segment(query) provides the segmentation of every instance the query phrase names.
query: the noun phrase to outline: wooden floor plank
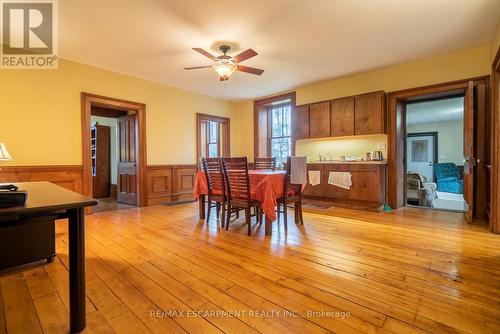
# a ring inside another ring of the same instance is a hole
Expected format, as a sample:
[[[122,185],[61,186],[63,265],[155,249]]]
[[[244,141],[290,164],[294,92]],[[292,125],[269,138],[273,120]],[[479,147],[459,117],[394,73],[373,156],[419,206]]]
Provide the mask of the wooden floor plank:
[[[222,231],[213,216],[208,224],[198,220],[196,203],[173,206],[156,206],[98,213],[87,218],[87,333],[255,333],[419,333],[500,333],[500,262],[500,237],[490,233],[482,223],[464,224],[461,214],[415,209],[403,209],[388,213],[376,213],[337,209],[304,213],[305,226],[290,224],[287,232],[281,223],[273,223],[273,237],[265,238],[262,225],[252,224],[253,235],[248,237],[243,219],[231,223],[229,231]],[[57,260],[52,264],[31,266],[0,274],[0,332],[63,332],[67,330],[67,286],[68,254],[66,221],[56,223],[57,239]],[[266,317],[245,315],[221,316],[219,312],[237,309],[259,310],[282,315]],[[185,311],[211,311],[197,317],[171,315],[151,316],[172,310]],[[344,317],[334,317],[335,312],[343,312]],[[313,312],[332,312],[329,316]],[[14,309],[22,309],[21,313],[12,314]]]
[[[39,333],[43,333],[37,314],[36,310],[27,285],[27,284],[21,272],[15,272],[17,273],[7,275],[0,278],[1,289],[3,297],[5,315],[7,332],[12,334]]]

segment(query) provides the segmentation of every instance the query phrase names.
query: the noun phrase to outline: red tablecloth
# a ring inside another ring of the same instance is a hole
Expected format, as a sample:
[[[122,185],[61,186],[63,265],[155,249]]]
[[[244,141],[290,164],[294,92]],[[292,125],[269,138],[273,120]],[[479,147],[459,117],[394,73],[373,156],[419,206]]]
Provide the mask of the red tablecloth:
[[[277,204],[276,199],[283,196],[284,188],[285,172],[283,171],[249,170],[249,175],[251,198],[260,202],[264,213],[267,219],[274,221],[276,218],[276,206]],[[201,195],[206,195],[208,191],[205,175],[203,171],[199,171],[196,178],[194,189],[194,194],[197,199]]]

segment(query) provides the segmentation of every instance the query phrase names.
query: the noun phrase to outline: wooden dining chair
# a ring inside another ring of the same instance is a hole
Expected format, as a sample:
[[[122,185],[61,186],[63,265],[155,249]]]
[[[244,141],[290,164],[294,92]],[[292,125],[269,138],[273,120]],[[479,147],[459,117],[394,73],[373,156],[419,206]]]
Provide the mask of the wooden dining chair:
[[[257,170],[272,170],[274,171],[276,167],[276,157],[269,158],[267,157],[262,158],[258,157],[254,157],[254,169]]]
[[[202,158],[201,161],[202,167],[206,177],[208,191],[207,198],[207,209],[206,222],[209,223],[211,211],[212,206],[216,208],[216,215],[218,219],[221,213],[221,226],[223,229],[224,225],[225,213],[227,201],[226,189],[223,170],[222,162],[221,158]]]
[[[225,224],[226,231],[228,229],[231,215],[233,212],[243,210],[245,211],[245,219],[248,226],[248,235],[251,236],[251,208],[259,208],[261,202],[251,199],[247,159],[246,157],[240,157],[238,158],[223,158],[223,167],[225,182],[227,189],[227,218]],[[260,216],[257,216],[257,220],[261,223]]]
[[[287,231],[287,209],[289,204],[294,204],[295,224],[304,224],[303,220],[302,209],[302,184],[295,184],[291,183],[291,157],[287,157],[286,170],[283,196],[277,199],[277,204],[278,218],[279,220],[279,214],[283,212],[284,226]]]

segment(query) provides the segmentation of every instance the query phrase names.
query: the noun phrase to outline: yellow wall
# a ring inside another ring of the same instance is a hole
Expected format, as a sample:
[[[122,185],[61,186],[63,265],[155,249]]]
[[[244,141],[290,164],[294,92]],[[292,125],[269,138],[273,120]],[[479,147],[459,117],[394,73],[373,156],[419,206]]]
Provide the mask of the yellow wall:
[[[491,73],[491,48],[490,44],[484,45],[451,53],[436,56],[398,65],[322,82],[296,88],[296,101],[298,105],[379,90],[384,90],[388,92],[439,83],[486,75]],[[235,144],[234,150],[241,155],[253,156],[253,129],[249,122],[253,113],[253,101],[244,101],[236,104],[234,113],[238,113],[235,123],[240,119],[245,124],[233,124],[231,125],[242,130],[238,134],[241,138],[234,138]]]
[[[81,116],[80,93],[85,92],[145,103],[146,107],[147,148],[148,164],[172,164],[195,163],[196,159],[195,131],[196,125],[195,116],[197,112],[229,117],[233,106],[233,102],[227,102],[104,70],[61,59],[58,70],[0,70],[0,142],[5,142],[14,160],[2,165],[77,165],[82,163],[81,142]]]

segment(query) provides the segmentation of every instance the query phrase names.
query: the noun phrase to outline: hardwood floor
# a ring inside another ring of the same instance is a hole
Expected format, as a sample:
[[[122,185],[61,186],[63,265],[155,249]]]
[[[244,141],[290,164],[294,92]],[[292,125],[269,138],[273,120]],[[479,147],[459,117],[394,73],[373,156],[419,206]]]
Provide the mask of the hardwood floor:
[[[361,212],[344,209],[327,210],[329,215],[304,212],[305,225],[300,227],[290,224],[288,233],[283,232],[283,224],[274,223],[272,239],[264,238],[264,227],[254,226],[253,236],[247,237],[243,216],[226,231],[218,229],[214,216],[208,225],[198,220],[196,202],[174,206],[157,206],[99,213],[87,218],[87,333],[257,333],[480,333],[500,333],[500,236],[489,233],[483,224],[463,224],[461,214],[407,208],[390,213]],[[66,221],[57,222],[57,259],[53,263],[26,267],[0,274],[0,333],[55,333],[68,331],[68,254]]]

